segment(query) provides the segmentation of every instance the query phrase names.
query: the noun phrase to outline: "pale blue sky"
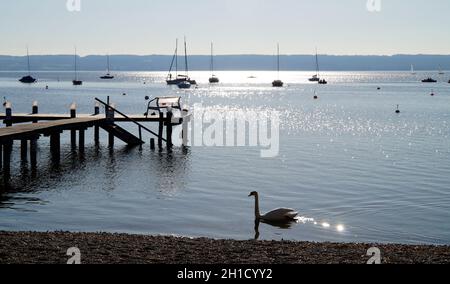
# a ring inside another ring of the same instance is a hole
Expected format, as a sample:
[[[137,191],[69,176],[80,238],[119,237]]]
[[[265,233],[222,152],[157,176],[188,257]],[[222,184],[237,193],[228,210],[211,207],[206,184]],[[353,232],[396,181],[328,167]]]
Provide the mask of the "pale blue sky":
[[[335,54],[418,54],[450,54],[450,38],[448,28],[450,24],[450,0],[381,0],[382,10],[376,14],[366,9],[367,0],[172,0],[81,0],[82,12],[72,13],[66,10],[66,0],[0,0],[0,54],[21,55],[28,43],[32,54],[69,54],[77,44],[80,55],[95,54],[169,54],[173,52],[175,38],[187,35],[190,54],[209,54],[209,42],[214,40],[217,54],[274,54],[276,42],[280,42],[282,54],[311,54],[318,45],[320,53]]]

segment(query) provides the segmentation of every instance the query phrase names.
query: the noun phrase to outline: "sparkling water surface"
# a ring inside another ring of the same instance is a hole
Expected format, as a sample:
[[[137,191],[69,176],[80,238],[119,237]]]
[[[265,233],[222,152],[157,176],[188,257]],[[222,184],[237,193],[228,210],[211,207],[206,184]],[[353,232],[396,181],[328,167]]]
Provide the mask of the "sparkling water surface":
[[[0,96],[12,102],[14,113],[29,113],[33,101],[38,101],[40,113],[68,113],[71,103],[76,102],[79,113],[93,113],[95,96],[104,100],[108,95],[121,111],[131,114],[145,113],[145,97],[182,95],[184,103],[191,105],[200,103],[209,109],[225,111],[278,111],[280,115],[280,155],[274,158],[261,159],[260,148],[246,147],[207,147],[175,148],[172,153],[150,150],[148,143],[141,148],[130,149],[118,140],[114,152],[108,151],[106,135],[102,135],[101,148],[94,147],[92,130],[87,133],[86,155],[82,156],[71,150],[68,132],[62,136],[61,164],[57,167],[51,162],[48,137],[39,139],[38,167],[36,171],[20,162],[19,143],[14,146],[12,180],[0,187],[0,230],[16,231],[33,230],[101,231],[237,239],[250,239],[254,237],[254,200],[246,196],[255,189],[261,196],[261,210],[265,212],[278,207],[290,207],[299,210],[302,217],[299,223],[286,230],[261,223],[259,230],[261,239],[282,239],[316,241],[450,244],[450,86],[447,82],[450,75],[438,75],[434,72],[418,72],[417,76],[404,72],[327,72],[323,74],[330,84],[321,86],[309,83],[310,72],[281,72],[280,77],[285,83],[285,88],[273,89],[270,83],[278,77],[275,72],[241,71],[237,72],[216,72],[222,83],[214,86],[207,84],[209,72],[192,72],[191,76],[200,83],[198,88],[182,91],[164,84],[166,72],[116,72],[116,79],[108,82],[97,79],[102,72],[80,72],[79,77],[86,82],[81,87],[71,86],[73,72],[34,72],[33,76],[39,79],[38,83],[28,86],[17,82],[24,72],[0,72]],[[424,84],[419,81],[430,76],[439,80],[438,84]],[[137,133],[137,127],[125,125],[132,132]],[[394,113],[398,104],[402,114]]]

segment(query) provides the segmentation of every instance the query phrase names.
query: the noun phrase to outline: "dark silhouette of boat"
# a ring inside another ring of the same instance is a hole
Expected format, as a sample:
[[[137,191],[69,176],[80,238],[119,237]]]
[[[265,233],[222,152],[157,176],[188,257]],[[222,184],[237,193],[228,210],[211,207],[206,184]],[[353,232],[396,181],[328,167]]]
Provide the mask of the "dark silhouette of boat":
[[[211,74],[212,74],[210,78],[209,79],[209,83],[213,84],[218,83],[220,82],[219,78],[215,75],[214,74],[214,54],[213,43],[211,43],[211,65],[210,63]]]
[[[316,48],[316,58],[315,56],[316,62],[316,73],[313,77],[308,80],[311,82],[319,82],[320,80],[320,71],[318,57],[318,53]]]
[[[107,74],[104,76],[100,77],[100,79],[105,80],[109,80],[114,79],[114,75],[113,77],[110,73],[110,64],[109,55],[107,55]]]
[[[183,89],[190,89],[192,85],[190,82],[186,81],[182,82],[181,81],[178,85],[177,83],[178,88]]]
[[[31,84],[31,83],[35,83],[37,80],[34,78],[30,76],[26,76],[22,77],[19,81],[22,83]]]
[[[77,50],[75,46],[74,64],[75,70],[75,78],[72,82],[74,86],[79,86],[83,84],[83,81],[79,80],[78,81],[77,65]]]
[[[168,76],[167,75],[166,83],[169,85],[178,85],[181,83],[187,82],[191,84],[191,85],[195,85],[197,84],[195,80],[191,80],[188,74],[188,62],[187,51],[187,47],[186,38],[184,42],[185,52],[185,70],[186,74],[182,75],[178,74],[178,38],[176,41],[176,46],[175,53],[173,57]],[[173,67],[175,67],[175,77],[174,79],[172,75]]]
[[[27,84],[31,84],[36,82],[37,80],[31,76],[30,65],[30,63],[29,50],[27,46],[27,61],[28,75],[23,77],[20,79],[18,80],[22,83]]]
[[[320,79],[322,80],[319,80],[318,84],[325,85],[329,83],[324,79]]]
[[[422,83],[435,83],[438,81],[431,78],[427,78],[427,79],[422,80]]]
[[[279,43],[277,46],[277,65],[278,79],[272,82],[272,86],[275,87],[283,87],[284,83],[279,79],[280,69],[280,60]]]

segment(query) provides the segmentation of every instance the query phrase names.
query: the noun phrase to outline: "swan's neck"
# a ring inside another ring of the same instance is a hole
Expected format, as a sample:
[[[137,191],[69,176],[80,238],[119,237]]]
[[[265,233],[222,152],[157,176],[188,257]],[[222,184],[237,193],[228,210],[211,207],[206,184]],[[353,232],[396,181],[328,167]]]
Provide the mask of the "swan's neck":
[[[257,194],[255,197],[255,217],[256,219],[260,219],[261,218],[259,204],[259,197]]]

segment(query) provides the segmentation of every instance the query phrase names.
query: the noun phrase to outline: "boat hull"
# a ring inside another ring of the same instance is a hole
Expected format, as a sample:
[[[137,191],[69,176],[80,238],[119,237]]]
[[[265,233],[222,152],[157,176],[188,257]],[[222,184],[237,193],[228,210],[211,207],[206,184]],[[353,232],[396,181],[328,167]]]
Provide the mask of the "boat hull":
[[[283,87],[284,85],[284,83],[282,81],[278,80],[274,81],[272,83],[273,88],[274,87]]]
[[[179,84],[187,82],[193,85],[196,85],[197,84],[195,80],[191,80],[187,78],[180,78],[182,79],[166,80],[167,85],[179,85]]]
[[[77,80],[73,80],[72,82],[74,86],[80,86],[84,83],[81,81]]]
[[[36,82],[37,80],[34,78],[30,76],[26,76],[22,78],[19,81],[22,83],[27,84],[31,84]]]
[[[213,84],[214,83],[219,83],[220,82],[219,78],[215,77],[211,77],[210,79],[209,77],[209,83]]]

